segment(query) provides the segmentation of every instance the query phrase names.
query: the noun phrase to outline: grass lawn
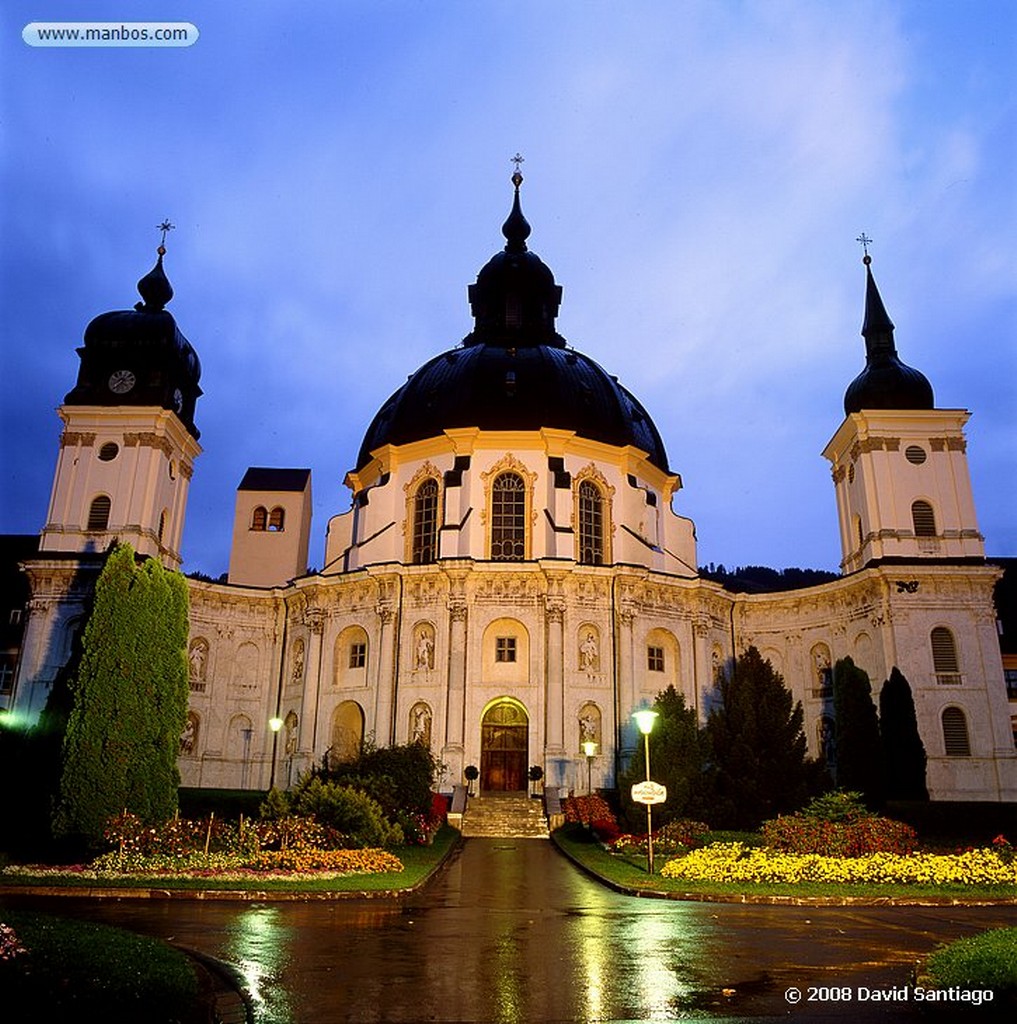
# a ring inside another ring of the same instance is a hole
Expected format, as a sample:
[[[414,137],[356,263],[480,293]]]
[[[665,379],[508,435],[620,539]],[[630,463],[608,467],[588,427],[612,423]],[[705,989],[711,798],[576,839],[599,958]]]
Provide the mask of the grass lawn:
[[[661,878],[658,874],[648,875],[645,855],[618,855],[609,853],[597,842],[592,840],[582,827],[568,826],[556,831],[552,838],[564,852],[580,865],[603,880],[623,888],[678,897],[682,895],[728,898],[743,896],[823,898],[852,897],[910,899],[934,898],[979,899],[1015,899],[1017,894],[1012,887],[1002,886],[944,884],[940,885],[793,883],[730,883]],[[655,871],[659,872],[670,856],[655,853]]]
[[[932,953],[925,964],[925,975],[919,982],[928,981],[940,989],[955,986],[963,988],[990,988],[1009,995],[1012,1002],[1017,996],[1017,928],[991,930],[980,935],[959,940]]]
[[[445,826],[437,833],[432,845],[398,847],[391,850],[403,862],[404,871],[370,874],[353,874],[325,879],[304,878],[296,879],[251,877],[236,879],[220,879],[213,875],[199,878],[168,878],[160,876],[121,875],[117,876],[87,877],[74,873],[60,873],[0,875],[0,889],[33,886],[50,886],[74,888],[110,888],[197,891],[240,891],[270,893],[384,892],[410,889],[420,884],[441,864],[459,838],[458,830]]]
[[[101,1020],[106,1024],[165,1024],[201,1022],[198,979],[188,957],[165,943],[100,924],[4,909],[3,921],[13,927],[25,952],[0,963],[0,990],[2,994],[2,1019],[13,1024],[30,1021]]]

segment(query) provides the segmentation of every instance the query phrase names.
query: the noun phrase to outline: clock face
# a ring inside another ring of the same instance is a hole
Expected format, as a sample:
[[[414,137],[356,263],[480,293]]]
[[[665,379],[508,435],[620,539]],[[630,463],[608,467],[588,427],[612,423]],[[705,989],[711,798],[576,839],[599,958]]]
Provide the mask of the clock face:
[[[118,370],[113,373],[109,379],[108,385],[110,390],[116,394],[122,395],[127,393],[132,390],[136,382],[136,377],[130,370]]]
[[[182,392],[179,388],[175,388],[173,393],[172,400],[173,404],[173,408],[177,413],[181,412],[183,404],[183,396]]]

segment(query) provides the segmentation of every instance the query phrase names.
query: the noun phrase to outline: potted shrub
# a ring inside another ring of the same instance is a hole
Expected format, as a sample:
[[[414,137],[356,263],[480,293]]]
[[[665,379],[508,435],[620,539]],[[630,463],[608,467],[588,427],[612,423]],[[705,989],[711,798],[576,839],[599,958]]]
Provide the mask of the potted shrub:
[[[532,765],[528,771],[528,778],[533,785],[531,787],[531,796],[534,798],[538,796],[536,789],[537,784],[542,778],[544,773],[542,767],[538,765]]]
[[[474,781],[478,778],[480,773],[478,768],[474,765],[468,765],[464,770],[464,775],[468,783],[468,796],[474,796]]]

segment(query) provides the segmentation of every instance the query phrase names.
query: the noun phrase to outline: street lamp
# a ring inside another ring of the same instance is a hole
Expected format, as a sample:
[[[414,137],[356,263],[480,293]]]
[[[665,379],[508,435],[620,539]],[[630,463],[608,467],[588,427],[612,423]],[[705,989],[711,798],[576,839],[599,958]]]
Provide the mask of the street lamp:
[[[270,719],[268,724],[272,734],[272,757],[270,775],[270,790],[274,788],[276,765],[278,734],[284,724],[283,720],[277,716]]]
[[[594,741],[587,740],[582,743],[584,753],[587,759],[588,771],[588,794],[592,796],[592,785],[591,781],[592,771],[592,762],[597,752],[598,744]]]
[[[635,712],[632,716],[636,721],[638,727],[644,738],[645,761],[646,767],[646,781],[650,782],[650,764],[649,737],[655,722],[659,715],[655,710],[643,710]],[[648,854],[648,873],[653,874],[652,818],[651,804],[647,802],[647,832]]]

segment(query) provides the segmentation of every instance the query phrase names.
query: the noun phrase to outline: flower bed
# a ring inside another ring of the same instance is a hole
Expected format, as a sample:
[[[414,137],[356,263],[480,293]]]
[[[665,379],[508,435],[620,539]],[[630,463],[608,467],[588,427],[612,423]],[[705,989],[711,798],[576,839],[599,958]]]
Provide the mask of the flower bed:
[[[654,850],[663,855],[684,852],[702,846],[704,838],[710,831],[707,824],[695,820],[681,819],[669,823],[653,833]],[[645,855],[647,846],[645,834],[620,834],[610,845],[612,851],[623,854],[638,853]]]
[[[1017,863],[1008,863],[995,850],[979,849],[953,855],[917,853],[906,856],[889,853],[877,853],[856,857],[838,857],[813,854],[793,854],[765,848],[750,848],[741,843],[724,843],[711,845],[670,861],[660,870],[663,878],[725,882],[782,883],[813,882],[833,883],[962,885],[1001,885],[1017,887]]]

